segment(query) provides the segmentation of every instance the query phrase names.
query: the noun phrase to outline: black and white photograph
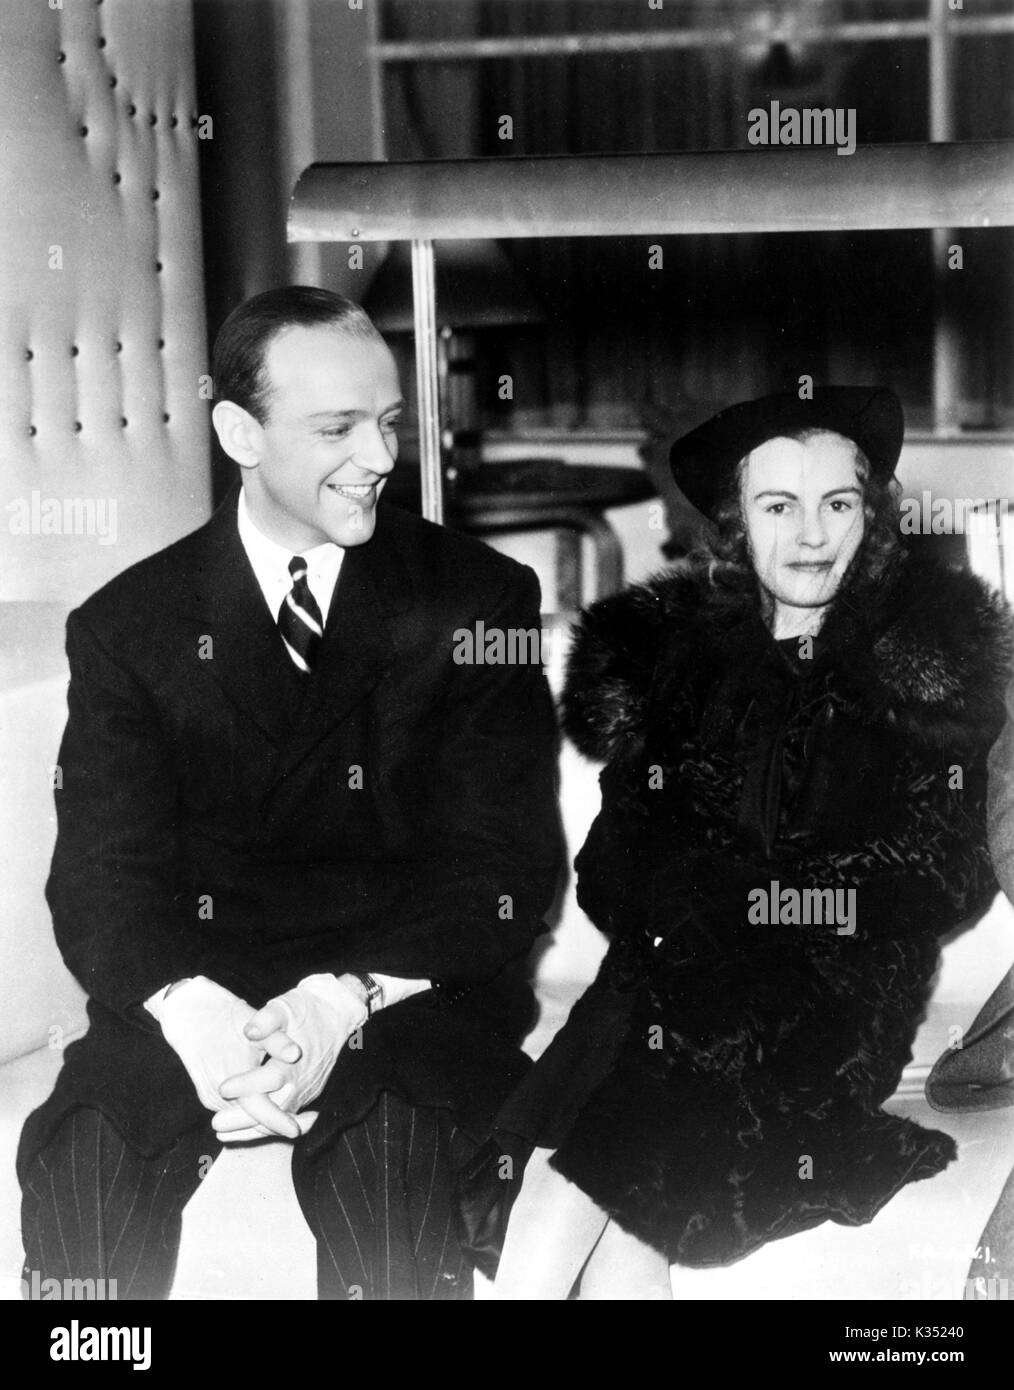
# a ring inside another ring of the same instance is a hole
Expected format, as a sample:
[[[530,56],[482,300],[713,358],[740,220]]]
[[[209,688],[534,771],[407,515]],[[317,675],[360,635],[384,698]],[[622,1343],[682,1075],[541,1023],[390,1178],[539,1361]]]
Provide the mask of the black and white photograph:
[[[72,1360],[167,1372],[208,1317],[257,1369],[260,1306],[287,1304],[307,1337],[359,1327],[317,1302],[674,1302],[720,1368],[760,1319],[778,1327],[779,1365],[977,1363],[1014,1289],[1014,322],[1014,0],[0,0],[0,822],[0,1297],[10,1338],[33,1326],[32,1366]]]

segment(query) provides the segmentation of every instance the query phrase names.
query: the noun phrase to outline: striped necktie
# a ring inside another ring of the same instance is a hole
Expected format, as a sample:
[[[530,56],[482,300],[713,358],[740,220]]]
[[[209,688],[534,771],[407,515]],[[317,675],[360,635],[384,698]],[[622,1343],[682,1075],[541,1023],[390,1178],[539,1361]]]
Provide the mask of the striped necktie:
[[[278,614],[278,627],[291,659],[300,671],[307,674],[313,669],[323,632],[322,614],[307,584],[307,564],[302,556],[294,556],[288,567],[294,585],[286,596]]]

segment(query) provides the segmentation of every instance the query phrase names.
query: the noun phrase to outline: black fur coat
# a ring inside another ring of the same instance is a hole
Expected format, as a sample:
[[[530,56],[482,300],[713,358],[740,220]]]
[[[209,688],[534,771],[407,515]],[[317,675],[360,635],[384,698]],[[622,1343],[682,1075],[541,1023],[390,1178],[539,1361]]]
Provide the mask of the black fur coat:
[[[594,605],[580,620],[563,700],[564,726],[581,751],[604,762],[602,809],[577,860],[579,902],[612,942],[598,977],[541,1063],[566,1092],[548,1134],[557,1150],[553,1163],[628,1229],[688,1266],[732,1262],[767,1241],[830,1220],[866,1223],[904,1183],[938,1173],[956,1154],[951,1137],[883,1113],[882,1104],[896,1088],[929,994],[941,938],[982,905],[995,888],[985,836],[985,757],[1001,726],[1010,637],[1006,608],[975,577],[901,555],[877,583],[843,585],[814,644],[774,641],[761,620],[756,594],[723,594],[700,572],[671,573]]]

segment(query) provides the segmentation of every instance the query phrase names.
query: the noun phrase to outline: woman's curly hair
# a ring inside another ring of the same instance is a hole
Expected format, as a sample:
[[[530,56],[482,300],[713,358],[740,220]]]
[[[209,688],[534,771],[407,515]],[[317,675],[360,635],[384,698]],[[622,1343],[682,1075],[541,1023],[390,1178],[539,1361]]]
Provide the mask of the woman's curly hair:
[[[852,440],[857,474],[862,490],[865,527],[863,538],[842,581],[842,586],[856,582],[862,586],[877,583],[902,549],[899,526],[901,487],[895,478],[882,479],[875,476],[866,454]],[[741,497],[743,475],[750,456],[746,454],[739,462],[714,514],[712,534],[704,537],[690,560],[705,570],[712,585],[731,594],[759,589],[757,577],[750,553]],[[803,444],[827,434],[841,437],[824,429],[808,429],[789,433],[783,436]]]

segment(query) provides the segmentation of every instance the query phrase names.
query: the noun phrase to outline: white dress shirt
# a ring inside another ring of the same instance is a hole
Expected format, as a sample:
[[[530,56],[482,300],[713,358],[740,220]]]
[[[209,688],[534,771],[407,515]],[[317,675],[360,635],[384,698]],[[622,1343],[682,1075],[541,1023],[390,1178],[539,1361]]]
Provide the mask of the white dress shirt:
[[[283,601],[294,585],[288,567],[295,554],[300,553],[307,565],[307,583],[326,624],[344,553],[344,549],[330,541],[304,551],[294,552],[272,540],[259,530],[250,516],[244,490],[240,490],[237,518],[240,538],[273,618],[276,622]]]

